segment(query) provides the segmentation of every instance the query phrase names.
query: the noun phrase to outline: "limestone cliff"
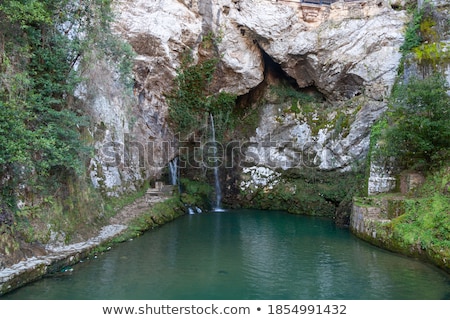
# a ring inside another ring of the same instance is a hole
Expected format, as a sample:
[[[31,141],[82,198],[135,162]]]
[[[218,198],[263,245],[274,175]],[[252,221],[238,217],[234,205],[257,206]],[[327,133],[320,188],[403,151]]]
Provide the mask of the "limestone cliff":
[[[115,132],[115,137],[106,135],[102,142],[113,141],[125,142],[122,134],[130,132],[131,138],[143,144],[147,156],[147,144],[174,141],[165,121],[168,107],[164,95],[170,89],[183,53],[190,49],[195,59],[201,59],[205,53],[201,45],[203,39],[212,35],[221,40],[216,43],[220,58],[218,76],[212,86],[217,91],[225,91],[244,96],[265,81],[272,84],[266,71],[268,60],[281,68],[284,77],[294,81],[297,90],[304,88],[320,94],[322,111],[299,108],[300,113],[284,112],[285,106],[270,101],[257,110],[261,120],[251,140],[253,147],[246,151],[248,156],[258,155],[254,165],[282,168],[298,165],[305,150],[314,166],[322,170],[350,170],[355,162],[364,158],[368,149],[368,137],[371,125],[385,109],[384,99],[389,93],[394,81],[400,57],[399,48],[402,43],[406,14],[402,11],[395,11],[384,1],[335,2],[328,6],[321,6],[279,1],[247,0],[194,0],[188,1],[166,0],[150,1],[116,1],[117,19],[115,23],[117,32],[131,45],[137,54],[134,68],[135,98],[128,107],[136,122],[134,130],[116,123],[118,117],[112,117],[107,132]],[[129,169],[126,177],[119,178],[123,171],[108,167],[99,155],[97,162],[93,163],[93,180],[95,184],[106,183],[108,188],[121,185],[123,181],[156,176],[162,171],[146,158],[142,170]],[[277,144],[268,163],[264,142],[268,136]],[[165,160],[169,160],[177,149],[169,149]],[[101,97],[96,100],[99,106],[106,103]],[[335,127],[345,121],[345,130]],[[160,159],[163,153],[160,147],[156,157]]]
[[[260,143],[269,136],[272,141],[279,143],[283,151],[272,151],[271,160],[281,164],[275,167],[290,166],[301,163],[302,159],[297,157],[306,151],[316,167],[325,170],[350,170],[352,165],[366,155],[368,148],[368,137],[371,125],[385,109],[384,98],[388,95],[393,84],[400,57],[399,48],[403,40],[404,14],[388,8],[381,2],[334,3],[330,7],[322,8],[324,12],[315,19],[305,16],[306,6],[295,8],[284,5],[283,2],[270,6],[265,2],[242,2],[235,18],[236,22],[246,34],[256,40],[259,47],[272,58],[275,63],[279,64],[284,72],[295,80],[299,88],[312,88],[322,94],[324,102],[321,107],[324,110],[306,110],[299,104],[300,115],[283,112],[284,108],[274,104],[266,104],[261,117],[265,121],[259,124],[254,140],[258,145],[252,152],[258,154],[258,159],[262,159],[264,151]],[[345,134],[335,127],[339,117],[345,118],[347,128]]]

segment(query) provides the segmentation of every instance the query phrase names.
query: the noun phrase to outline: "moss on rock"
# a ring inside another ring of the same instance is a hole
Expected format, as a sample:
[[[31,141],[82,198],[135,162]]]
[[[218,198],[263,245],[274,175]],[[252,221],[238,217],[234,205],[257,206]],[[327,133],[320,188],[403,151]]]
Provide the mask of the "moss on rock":
[[[263,186],[251,185],[242,191],[243,206],[272,210],[284,210],[290,213],[297,214],[303,214],[317,216],[337,217],[337,211],[340,215],[339,220],[341,224],[348,224],[352,196],[358,192],[362,176],[359,171],[351,172],[340,172],[334,171],[326,172],[310,169],[292,168],[281,172],[275,183]]]

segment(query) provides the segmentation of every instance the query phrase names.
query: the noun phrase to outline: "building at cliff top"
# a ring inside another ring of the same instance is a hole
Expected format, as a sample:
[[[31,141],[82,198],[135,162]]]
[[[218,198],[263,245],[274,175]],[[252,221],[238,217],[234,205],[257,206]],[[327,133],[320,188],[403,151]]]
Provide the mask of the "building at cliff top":
[[[344,12],[347,12],[343,15],[350,18],[358,18],[370,16],[374,8],[382,8],[388,5],[388,2],[384,0],[269,0],[272,4],[283,5],[287,5],[297,9],[298,11],[299,18],[305,22],[314,26],[319,24],[325,20],[331,19],[335,19],[342,16]]]

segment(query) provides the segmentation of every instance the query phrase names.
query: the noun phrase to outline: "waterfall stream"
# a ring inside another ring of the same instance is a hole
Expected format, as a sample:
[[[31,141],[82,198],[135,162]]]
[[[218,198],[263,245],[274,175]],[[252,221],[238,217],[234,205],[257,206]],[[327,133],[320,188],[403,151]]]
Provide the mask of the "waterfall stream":
[[[222,197],[220,184],[219,177],[219,170],[217,158],[217,149],[215,133],[214,119],[212,113],[210,113],[211,133],[211,141],[213,145],[212,149],[213,153],[214,164],[213,165],[214,178],[215,196],[215,203],[212,210],[216,212],[224,210],[221,207],[221,201]]]
[[[173,185],[178,185],[178,157],[176,157],[169,161],[168,167],[169,165],[169,172],[170,184]]]

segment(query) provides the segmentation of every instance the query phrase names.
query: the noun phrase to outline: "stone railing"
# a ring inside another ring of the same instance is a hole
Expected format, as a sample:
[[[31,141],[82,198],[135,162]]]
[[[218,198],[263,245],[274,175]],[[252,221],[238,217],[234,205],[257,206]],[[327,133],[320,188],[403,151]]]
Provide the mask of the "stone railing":
[[[326,20],[341,20],[344,18],[362,18],[370,16],[379,12],[387,4],[387,0],[264,0],[266,1],[270,1],[274,4],[281,5],[286,5],[298,10],[299,17],[310,25],[315,26]]]
[[[325,5],[330,5],[335,2],[340,1],[338,0],[299,0],[300,3],[308,4]]]
[[[363,2],[367,0],[270,0],[273,2],[285,3],[304,4],[323,5],[328,5],[328,6],[336,2]]]

